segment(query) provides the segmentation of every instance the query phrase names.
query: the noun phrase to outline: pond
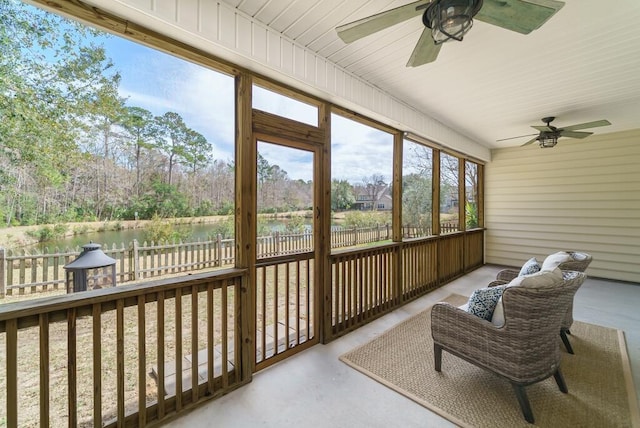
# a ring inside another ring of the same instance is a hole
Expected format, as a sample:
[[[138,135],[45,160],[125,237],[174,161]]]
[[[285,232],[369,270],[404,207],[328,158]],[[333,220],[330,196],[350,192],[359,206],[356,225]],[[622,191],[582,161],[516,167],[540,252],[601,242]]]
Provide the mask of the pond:
[[[90,242],[101,244],[103,249],[110,248],[115,244],[117,247],[128,246],[136,239],[141,243],[146,239],[144,228],[134,229],[111,230],[82,234],[51,240],[33,245],[25,248],[29,250],[36,249],[41,252],[48,250],[48,252],[56,252],[56,248],[62,250],[66,248],[74,249],[82,246]],[[190,241],[194,242],[199,240],[203,241],[211,238],[213,228],[212,224],[196,223],[183,226],[190,231],[190,236],[182,241]],[[264,223],[266,229],[273,232],[277,231],[282,232],[286,230],[286,219],[280,220],[270,220]],[[311,230],[311,222],[304,224],[305,229]]]

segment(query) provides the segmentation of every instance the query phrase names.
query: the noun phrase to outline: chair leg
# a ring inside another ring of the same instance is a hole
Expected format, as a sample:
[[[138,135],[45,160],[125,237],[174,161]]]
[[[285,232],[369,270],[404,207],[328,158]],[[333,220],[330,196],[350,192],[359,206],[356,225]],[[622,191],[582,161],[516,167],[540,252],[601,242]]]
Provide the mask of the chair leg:
[[[562,374],[561,373],[560,369],[558,368],[554,374],[554,377],[559,388],[561,392],[566,393],[568,393],[568,389],[565,382]]]
[[[514,390],[522,411],[524,417],[527,422],[534,424],[534,418],[524,386],[516,384],[512,384]]]
[[[442,351],[442,347],[439,345],[434,343],[434,357],[435,369],[437,372],[441,372]]]
[[[560,333],[561,337],[562,340],[568,353],[570,354],[574,354],[574,352],[570,343],[567,336],[568,330],[561,329]]]

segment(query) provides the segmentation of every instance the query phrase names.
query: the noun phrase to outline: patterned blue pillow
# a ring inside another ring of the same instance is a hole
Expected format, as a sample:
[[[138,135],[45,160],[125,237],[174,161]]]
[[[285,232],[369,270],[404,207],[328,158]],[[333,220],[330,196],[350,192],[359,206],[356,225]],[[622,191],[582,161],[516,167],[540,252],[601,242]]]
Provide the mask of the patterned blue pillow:
[[[470,297],[468,303],[467,312],[489,321],[490,321],[498,301],[502,295],[506,285],[502,285],[500,286],[483,288],[475,290]]]
[[[541,270],[541,266],[540,264],[535,257],[530,259],[522,266],[518,276],[520,276],[532,274],[540,271]]]

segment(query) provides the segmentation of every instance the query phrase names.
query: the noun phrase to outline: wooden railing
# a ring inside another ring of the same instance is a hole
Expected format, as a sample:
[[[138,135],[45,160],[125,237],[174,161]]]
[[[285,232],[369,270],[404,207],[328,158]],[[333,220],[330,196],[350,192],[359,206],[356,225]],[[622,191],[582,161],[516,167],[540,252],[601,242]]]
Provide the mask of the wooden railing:
[[[214,240],[170,243],[139,243],[136,239],[129,245],[121,244],[118,248],[115,244],[110,248],[102,248],[105,253],[116,260],[116,275],[118,284],[185,272],[234,266],[235,260],[235,240],[218,237]],[[0,299],[6,295],[25,294],[46,291],[65,290],[65,273],[63,267],[80,254],[80,248],[30,254],[24,250],[16,254],[0,247]],[[310,231],[303,233],[288,233],[274,232],[272,235],[257,237],[257,257],[262,258],[313,251],[313,235]],[[371,227],[334,230],[332,234],[332,248],[338,248],[371,243],[390,239],[390,227],[383,225]]]
[[[249,360],[241,357],[249,351],[242,347],[239,317],[241,295],[247,271],[231,269],[214,273],[193,275],[182,279],[168,279],[140,285],[98,290],[37,300],[0,305],[0,390],[7,392],[0,409],[0,425],[3,420],[7,427],[49,425],[50,421],[63,421],[70,426],[143,426],[187,409],[204,400],[224,394],[247,381],[250,376]]]
[[[154,277],[211,268],[231,267],[235,261],[235,240],[218,238],[214,240],[183,243],[144,243],[140,245],[136,239],[129,245],[121,244],[119,248],[115,244],[110,248],[103,248],[105,253],[116,260],[116,275],[118,284]],[[63,267],[78,256],[82,252],[79,248],[60,251],[30,254],[23,250],[19,255],[0,247],[0,299],[6,295],[33,293],[52,290],[65,290],[65,273]]]
[[[316,264],[312,253],[295,254],[260,260],[256,267],[255,315],[247,315],[247,270],[230,269],[79,293],[0,305],[0,391],[0,423],[10,427],[40,425],[47,426],[49,421],[63,421],[70,426],[142,426],[164,420],[205,400],[222,395],[249,381],[254,368],[259,369],[319,342],[321,317],[325,317],[324,341],[329,341],[359,327],[409,301],[482,264],[483,229],[396,243],[338,251],[330,255],[330,290],[320,304],[317,300],[317,285],[313,281]]]
[[[397,305],[397,293],[395,289],[396,282],[393,277],[394,267],[394,256],[401,244],[389,244],[366,249],[339,252],[331,255],[331,297],[332,317],[331,321],[334,335],[351,330],[391,309]]]
[[[301,253],[260,261],[256,267],[256,366],[260,369],[280,360],[291,354],[318,342],[316,305],[314,277],[315,262],[312,253]]]
[[[463,274],[482,265],[484,230],[478,229],[466,232],[459,232],[362,249],[358,248],[336,252],[330,255],[331,272],[330,297],[327,303],[331,305],[331,317],[324,322],[331,323],[331,329],[323,340],[327,342],[359,327],[403,304],[410,300],[417,298]]]

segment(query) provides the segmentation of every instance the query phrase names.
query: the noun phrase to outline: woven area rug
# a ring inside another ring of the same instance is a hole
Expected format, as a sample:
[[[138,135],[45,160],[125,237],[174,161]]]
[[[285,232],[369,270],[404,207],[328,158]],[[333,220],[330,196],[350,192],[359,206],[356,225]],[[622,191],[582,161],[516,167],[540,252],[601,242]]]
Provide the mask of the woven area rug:
[[[371,341],[341,356],[340,360],[370,377],[462,427],[530,427],[523,417],[511,385],[505,380],[443,351],[442,373],[434,371],[430,308],[392,328]],[[563,351],[561,366],[569,391],[568,395],[561,393],[553,378],[526,387],[537,427],[640,427],[638,405],[633,384],[623,331],[574,321],[570,338],[575,354],[571,355]],[[467,302],[467,297],[452,294],[445,300],[457,306]]]

